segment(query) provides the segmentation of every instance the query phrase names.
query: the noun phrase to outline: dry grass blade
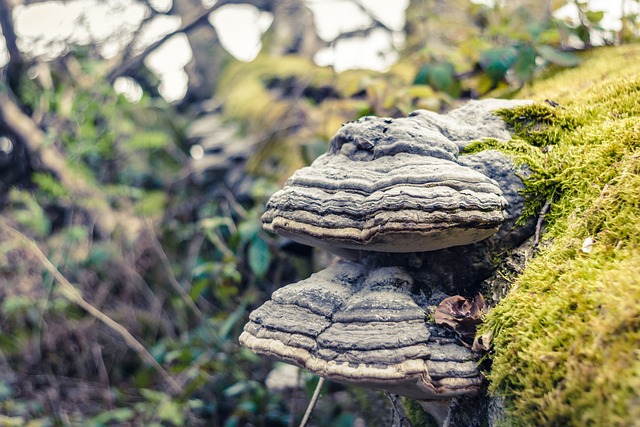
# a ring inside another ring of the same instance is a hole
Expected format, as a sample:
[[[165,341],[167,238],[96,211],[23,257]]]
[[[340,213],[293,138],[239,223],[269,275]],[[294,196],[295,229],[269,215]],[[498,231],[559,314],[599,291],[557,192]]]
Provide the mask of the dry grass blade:
[[[304,427],[306,426],[313,411],[317,402],[325,379],[322,377],[320,377],[315,389],[313,395],[305,413],[299,427]]]
[[[170,388],[172,394],[178,394],[182,392],[182,388],[166,370],[160,365],[143,345],[125,328],[85,300],[78,289],[69,282],[41,250],[35,241],[32,240],[19,231],[0,220],[0,224],[4,230],[14,237],[23,245],[33,253],[43,266],[54,278],[61,288],[64,297],[81,307],[90,315],[110,328],[119,335],[120,335],[127,345],[142,359],[156,370]]]

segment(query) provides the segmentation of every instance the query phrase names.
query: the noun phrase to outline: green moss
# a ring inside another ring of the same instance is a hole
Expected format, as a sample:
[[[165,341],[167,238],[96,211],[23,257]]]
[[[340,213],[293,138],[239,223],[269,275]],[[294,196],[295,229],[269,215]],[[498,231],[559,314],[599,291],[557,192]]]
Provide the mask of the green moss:
[[[435,427],[439,424],[429,415],[417,401],[408,398],[404,398],[403,402],[406,414],[413,427]]]
[[[503,119],[511,125],[515,136],[524,139],[534,146],[545,147],[551,144],[556,144],[563,133],[574,129],[578,124],[575,118],[568,114],[565,109],[557,109],[545,104],[538,103],[528,106],[517,107],[513,109],[505,109],[497,112]]]
[[[554,199],[557,192],[557,186],[555,181],[550,179],[544,179],[552,177],[553,172],[545,161],[546,157],[546,150],[539,147],[522,139],[514,139],[510,141],[503,141],[487,138],[475,142],[466,147],[463,154],[470,154],[490,149],[501,151],[509,155],[517,165],[527,165],[527,170],[531,171],[531,175],[527,177],[522,177],[526,185],[524,192],[525,200],[524,213],[518,221],[518,225],[527,222],[531,217],[536,216],[546,202]]]
[[[640,424],[640,65],[640,46],[594,50],[580,68],[565,71],[533,86],[520,96],[540,102],[501,115],[514,127],[518,140],[506,145],[492,140],[480,142],[473,149],[488,147],[500,149],[531,165],[532,174],[526,183],[529,208],[533,210],[546,200],[551,202],[544,247],[515,282],[511,291],[489,314],[480,334],[492,329],[494,334],[490,391],[505,398],[510,426],[627,426]],[[590,236],[594,241],[591,252],[582,251],[583,241]],[[549,98],[560,104],[556,108],[542,102]]]

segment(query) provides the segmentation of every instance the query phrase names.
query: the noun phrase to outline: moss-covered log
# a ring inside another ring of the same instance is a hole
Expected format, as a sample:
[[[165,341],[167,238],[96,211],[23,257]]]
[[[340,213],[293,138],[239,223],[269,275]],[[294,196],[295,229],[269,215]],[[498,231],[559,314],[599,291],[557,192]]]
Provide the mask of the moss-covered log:
[[[551,209],[545,218],[546,229],[539,251],[513,285],[509,294],[490,312],[480,333],[493,332],[489,391],[505,400],[504,424],[518,426],[640,426],[640,46],[594,49],[579,68],[562,71],[530,87],[519,96],[540,102],[504,112],[503,117],[512,124],[519,140],[506,144],[486,140],[480,145],[498,148],[531,165],[532,174],[527,183],[529,212],[533,213],[549,200]]]

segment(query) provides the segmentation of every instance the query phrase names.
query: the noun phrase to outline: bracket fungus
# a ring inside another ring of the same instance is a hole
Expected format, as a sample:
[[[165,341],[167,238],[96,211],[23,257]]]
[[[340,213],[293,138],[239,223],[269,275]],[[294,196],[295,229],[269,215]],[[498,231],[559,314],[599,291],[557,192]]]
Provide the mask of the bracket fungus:
[[[372,270],[359,263],[341,261],[305,280],[277,289],[269,301],[251,313],[250,320],[240,337],[240,343],[255,352],[297,365],[319,375],[339,382],[377,388],[419,400],[437,400],[458,396],[475,394],[481,386],[482,378],[476,366],[473,353],[459,343],[451,332],[426,322],[425,310],[411,291],[414,282],[406,271],[398,267],[385,267]]]
[[[425,125],[425,119],[417,113],[405,118],[394,119],[366,117],[344,125],[331,140],[329,150],[310,165],[297,171],[269,201],[263,219],[265,229],[302,243],[323,248],[347,258],[358,258],[361,251],[408,253],[430,251],[469,244],[485,239],[496,232],[504,220],[507,203],[497,183],[485,175],[458,162],[458,144],[447,137],[442,129]]]

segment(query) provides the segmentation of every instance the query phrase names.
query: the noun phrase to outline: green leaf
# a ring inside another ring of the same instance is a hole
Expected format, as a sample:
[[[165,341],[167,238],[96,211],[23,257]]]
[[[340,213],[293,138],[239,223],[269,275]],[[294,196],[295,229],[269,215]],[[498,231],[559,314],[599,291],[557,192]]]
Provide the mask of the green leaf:
[[[267,179],[263,178],[257,178],[253,184],[251,188],[251,196],[256,200],[263,200],[266,202],[275,192],[279,190],[279,186],[273,182]],[[322,152],[326,151],[326,141],[323,141],[324,151]],[[318,153],[318,157],[321,153]]]
[[[261,222],[258,220],[247,220],[238,225],[238,232],[240,236],[240,243],[244,244],[251,240],[253,240],[259,232],[261,228]]]
[[[432,65],[428,81],[430,85],[436,89],[446,93],[453,97],[458,97],[460,90],[460,85],[454,75],[454,68],[452,64],[447,62]]]
[[[198,399],[189,399],[191,400],[187,401],[187,407],[189,407],[191,409],[200,409],[204,407],[204,403],[202,400]]]
[[[532,76],[536,66],[536,61],[537,55],[535,49],[528,45],[526,45],[518,50],[518,55],[513,66],[513,71],[517,77],[521,82],[526,82],[530,80]]]
[[[16,336],[5,333],[0,333],[0,350],[6,353],[11,354],[20,348],[19,341]],[[5,399],[2,396],[2,392],[0,392],[0,400]],[[4,383],[0,383],[0,388],[2,388]]]
[[[247,303],[245,299],[227,318],[220,327],[218,335],[222,341],[226,340],[229,334],[233,328],[240,320],[244,319],[246,313],[246,309]]]
[[[199,279],[194,281],[190,290],[189,291],[189,295],[194,301],[198,299],[208,288],[210,284],[208,280]]]
[[[25,419],[21,416],[15,417],[11,416],[11,417],[0,414],[0,426],[5,427],[17,427],[24,426],[25,424]]]
[[[604,16],[604,11],[591,11],[589,10],[585,12],[587,18],[591,23],[596,24],[600,23]]]
[[[154,359],[160,363],[164,363],[164,361],[167,351],[167,347],[165,342],[160,342],[153,346],[150,350],[150,352]]]
[[[586,44],[590,42],[590,31],[588,27],[584,25],[579,25],[574,31],[581,41]]]
[[[271,260],[271,253],[269,247],[263,239],[262,240],[257,234],[252,240],[248,251],[249,265],[252,271],[259,277],[263,277],[268,270]]]
[[[220,228],[224,226],[229,228],[234,226],[232,219],[227,217],[217,216],[219,217],[213,217],[204,219],[199,221],[199,225],[202,229],[207,230],[214,230]]]
[[[229,279],[235,283],[239,283],[242,279],[242,276],[238,270],[236,266],[235,261],[224,264],[220,272],[221,276],[226,279]],[[235,289],[234,287],[229,289]]]
[[[92,268],[98,268],[96,267],[107,265],[110,260],[117,256],[109,245],[105,244],[98,244],[100,243],[92,245],[89,255],[85,261],[86,265]]]
[[[407,95],[413,98],[418,98],[422,99],[429,98],[433,98],[435,95],[433,88],[427,85],[413,85],[406,89]]]
[[[162,401],[168,397],[166,394],[161,392],[145,388],[141,389],[139,389],[140,394],[148,401],[157,403]]]
[[[536,46],[536,50],[539,56],[547,61],[554,64],[566,67],[573,67],[578,65],[581,61],[579,57],[572,53],[566,52],[561,52],[554,48],[550,46],[544,45]]]
[[[160,404],[157,414],[158,418],[163,421],[169,422],[177,426],[181,426],[184,425],[184,415],[179,404],[173,401],[168,401]]]
[[[516,48],[511,47],[501,47],[490,49],[482,53],[479,61],[480,65],[485,72],[491,79],[495,83],[502,81],[505,77],[506,73],[516,60],[517,56]]]
[[[57,198],[69,198],[69,193],[65,187],[56,179],[51,175],[47,173],[40,172],[36,172],[32,174],[32,179],[35,184],[40,188],[40,190],[52,197]]]
[[[227,388],[223,391],[225,397],[235,397],[249,390],[250,388],[251,383],[248,381],[240,381],[242,382],[238,382],[231,386]]]
[[[558,45],[561,41],[561,35],[560,31],[556,28],[547,29],[540,33],[538,37],[536,37],[535,42],[539,44],[554,45]]]
[[[14,188],[9,194],[9,199],[12,205],[22,205],[16,206],[12,213],[14,217],[19,223],[28,228],[37,236],[43,237],[49,234],[51,228],[51,224],[49,219],[45,212],[33,195],[25,191],[20,191]]]
[[[135,211],[138,215],[149,216],[159,215],[163,213],[165,208],[167,196],[165,192],[161,190],[155,191],[147,191],[143,193],[142,199],[137,205],[136,203]]]
[[[257,413],[258,409],[256,402],[250,401],[242,401],[238,406],[239,409],[246,412],[250,414],[254,414]]]
[[[68,227],[63,231],[66,238],[71,243],[80,243],[84,241],[88,238],[88,234],[89,230],[86,227],[77,225],[72,225]]]
[[[479,94],[485,94],[492,90],[494,87],[494,83],[492,79],[487,75],[481,75],[478,81],[478,83],[476,89]]]
[[[169,138],[164,133],[155,131],[150,131],[148,132],[140,132],[133,135],[127,140],[124,143],[125,147],[135,150],[154,150],[163,148],[169,143]]]
[[[416,84],[425,85],[429,83],[429,77],[431,66],[430,64],[424,64],[417,73],[413,83]]]
[[[240,421],[238,416],[236,415],[232,415],[231,417],[227,418],[227,419],[224,424],[224,427],[237,427],[240,425]]]
[[[111,410],[105,411],[100,413],[88,420],[88,424],[94,426],[105,426],[114,423],[123,423],[132,419],[135,414],[133,410],[129,408],[118,408]]]

